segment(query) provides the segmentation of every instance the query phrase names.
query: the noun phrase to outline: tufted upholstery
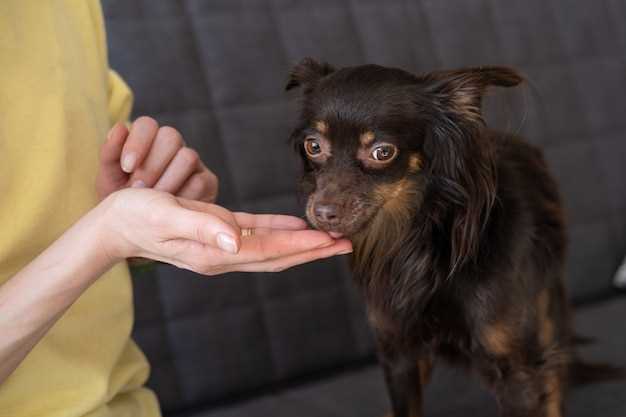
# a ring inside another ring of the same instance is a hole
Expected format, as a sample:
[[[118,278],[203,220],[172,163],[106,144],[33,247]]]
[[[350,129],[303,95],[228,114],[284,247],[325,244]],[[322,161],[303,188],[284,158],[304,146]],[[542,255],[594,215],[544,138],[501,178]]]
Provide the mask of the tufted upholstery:
[[[487,118],[493,125],[520,132],[543,148],[563,191],[570,221],[571,248],[567,274],[571,297],[578,303],[589,303],[611,297],[610,278],[626,251],[626,122],[623,99],[626,88],[626,4],[620,0],[569,3],[561,0],[528,0],[520,3],[491,0],[386,0],[203,0],[104,0],[111,63],[125,78],[136,93],[135,115],[148,114],[179,129],[221,179],[220,204],[239,210],[303,214],[296,192],[298,160],[286,141],[295,113],[294,97],[283,93],[288,68],[306,55],[320,58],[337,66],[370,63],[397,66],[414,72],[473,65],[504,64],[519,67],[529,78],[528,88],[492,94],[487,103]],[[210,280],[166,265],[135,274],[137,317],[135,337],[154,365],[150,385],[159,393],[164,411],[194,410],[292,386],[293,382],[358,365],[373,359],[373,344],[364,320],[362,306],[352,287],[344,259],[335,259],[299,267],[279,274],[234,274]],[[297,392],[278,401],[268,397],[230,415],[352,415],[347,410],[364,410],[361,415],[374,415],[371,410],[387,407],[378,371],[370,368],[328,383],[354,388],[366,384],[378,402],[370,408],[353,401],[342,411],[302,411]],[[622,298],[606,311],[624,310]],[[322,386],[316,396],[338,391]]]

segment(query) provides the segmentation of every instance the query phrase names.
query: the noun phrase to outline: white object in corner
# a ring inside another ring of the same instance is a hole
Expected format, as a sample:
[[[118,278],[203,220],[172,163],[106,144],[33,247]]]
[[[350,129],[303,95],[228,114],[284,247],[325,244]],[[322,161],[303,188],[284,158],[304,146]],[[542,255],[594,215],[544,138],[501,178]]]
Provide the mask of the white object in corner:
[[[614,280],[614,285],[618,288],[622,289],[626,289],[626,260],[625,258],[622,264],[618,269],[615,275]]]

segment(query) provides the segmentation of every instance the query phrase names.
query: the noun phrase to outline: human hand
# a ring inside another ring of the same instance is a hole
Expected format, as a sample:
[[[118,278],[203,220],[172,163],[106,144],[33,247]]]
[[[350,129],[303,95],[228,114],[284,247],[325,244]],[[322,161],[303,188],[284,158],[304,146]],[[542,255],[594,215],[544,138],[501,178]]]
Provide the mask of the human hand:
[[[129,132],[124,124],[118,123],[110,130],[100,152],[100,166],[96,182],[96,189],[101,200],[113,192],[128,187],[149,187],[189,199],[214,202],[218,191],[218,179],[201,161],[196,151],[186,146],[180,133],[173,128],[166,126],[160,127],[154,119],[144,116],[134,121]]]
[[[100,212],[99,242],[112,263],[130,257],[143,257],[168,263],[206,275],[213,275],[236,271],[259,272],[277,272],[299,264],[352,251],[351,243],[344,239],[334,240],[327,233],[308,229],[304,221],[296,217],[280,215],[260,215],[232,212],[217,205],[176,197],[170,194],[149,189],[133,188],[113,193],[97,207]],[[242,230],[246,230],[246,235],[242,237]]]

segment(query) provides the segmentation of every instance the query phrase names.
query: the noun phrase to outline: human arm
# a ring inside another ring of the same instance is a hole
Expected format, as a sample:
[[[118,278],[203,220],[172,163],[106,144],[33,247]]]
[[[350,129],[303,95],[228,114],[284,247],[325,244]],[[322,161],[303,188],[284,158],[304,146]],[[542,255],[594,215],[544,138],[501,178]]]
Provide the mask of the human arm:
[[[175,197],[170,194],[148,189],[127,189],[112,194],[78,221],[35,259],[0,287],[0,385],[7,378],[37,343],[80,295],[114,264],[126,258],[139,256],[162,261],[206,275],[213,275],[234,271],[279,271],[294,265],[351,251],[350,242],[343,240],[334,240],[323,232],[308,230],[302,220],[288,216],[234,213],[215,205]],[[217,248],[217,237],[220,232],[233,238],[236,253],[227,253]],[[255,229],[255,235],[240,237],[240,228]]]

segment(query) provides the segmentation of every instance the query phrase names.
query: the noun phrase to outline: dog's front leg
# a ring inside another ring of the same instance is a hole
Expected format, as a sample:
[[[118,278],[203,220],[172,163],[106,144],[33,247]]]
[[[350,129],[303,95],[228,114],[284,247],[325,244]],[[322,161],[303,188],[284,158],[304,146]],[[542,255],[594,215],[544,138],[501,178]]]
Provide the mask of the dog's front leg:
[[[388,352],[381,352],[379,355],[384,372],[393,412],[392,417],[422,417],[422,386],[426,383],[430,373],[431,363],[429,359],[419,359],[402,355],[395,354]]]
[[[541,365],[515,362],[501,358],[499,366],[482,368],[483,375],[495,393],[500,410],[500,417],[563,417],[563,394],[565,374],[558,364]]]
[[[496,389],[496,394],[500,408],[500,415],[503,417],[562,417],[563,413],[562,394],[562,388],[560,379],[555,372],[549,372],[545,374],[534,374],[525,370],[518,370],[501,382]]]

